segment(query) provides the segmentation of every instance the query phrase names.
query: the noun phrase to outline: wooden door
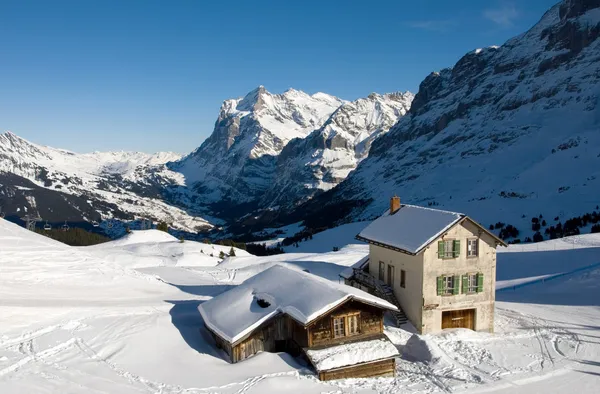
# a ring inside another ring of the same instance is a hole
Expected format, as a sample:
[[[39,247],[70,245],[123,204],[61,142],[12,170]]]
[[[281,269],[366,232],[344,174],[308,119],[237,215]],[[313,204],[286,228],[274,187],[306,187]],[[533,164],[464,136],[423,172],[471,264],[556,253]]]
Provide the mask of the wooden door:
[[[466,309],[460,310],[446,311],[442,312],[442,329],[453,328],[465,328],[473,330],[475,329],[475,309]]]
[[[391,265],[388,265],[388,270],[387,283],[389,286],[393,286],[394,280],[394,271],[395,267]]]

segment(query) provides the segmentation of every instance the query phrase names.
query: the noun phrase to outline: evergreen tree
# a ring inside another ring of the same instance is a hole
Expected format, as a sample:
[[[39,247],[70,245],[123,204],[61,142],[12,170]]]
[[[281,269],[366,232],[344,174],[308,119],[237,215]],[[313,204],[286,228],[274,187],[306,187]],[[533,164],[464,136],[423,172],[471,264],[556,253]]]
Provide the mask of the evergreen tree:
[[[224,259],[225,257],[225,253],[222,251],[220,251],[219,256],[219,258]]]
[[[163,221],[160,221],[157,226],[157,230],[164,231],[164,232],[168,232],[169,227],[167,223]]]
[[[229,256],[231,257],[235,257],[236,256],[235,251],[233,247],[232,246],[229,252]]]

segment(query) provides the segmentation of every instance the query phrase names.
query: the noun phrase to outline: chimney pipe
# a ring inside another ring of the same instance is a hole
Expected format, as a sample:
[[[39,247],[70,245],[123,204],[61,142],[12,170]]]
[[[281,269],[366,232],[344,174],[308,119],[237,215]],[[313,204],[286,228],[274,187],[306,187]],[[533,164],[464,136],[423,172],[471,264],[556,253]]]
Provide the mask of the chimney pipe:
[[[390,203],[390,215],[394,214],[395,213],[399,210],[401,205],[400,200],[400,196],[399,198],[396,194],[395,196],[391,198]]]

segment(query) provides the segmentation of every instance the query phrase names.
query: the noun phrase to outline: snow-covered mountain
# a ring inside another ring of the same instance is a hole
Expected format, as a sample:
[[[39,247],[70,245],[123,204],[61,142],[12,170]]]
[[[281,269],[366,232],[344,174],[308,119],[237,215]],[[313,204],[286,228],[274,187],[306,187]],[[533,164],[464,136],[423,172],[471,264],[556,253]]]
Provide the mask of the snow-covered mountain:
[[[50,221],[99,221],[115,217],[128,220],[143,217],[166,221],[183,231],[193,232],[210,226],[204,218],[218,224],[280,205],[279,210],[288,211],[320,191],[328,190],[344,179],[368,153],[373,140],[388,130],[408,109],[413,98],[411,93],[374,94],[351,103],[323,93],[310,95],[292,88],[281,94],[272,94],[261,86],[241,98],[226,100],[222,105],[213,133],[198,149],[184,157],[173,153],[163,152],[152,155],[136,152],[97,152],[81,154],[34,144],[8,132],[0,135],[0,196],[5,195],[4,212],[21,217],[32,208]]]
[[[19,137],[11,132],[0,133],[0,205],[7,215],[22,216],[26,213],[36,212],[49,221],[100,221],[113,218],[130,219],[141,217],[167,221],[180,230],[193,231],[210,226],[205,220],[165,202],[165,196],[170,190],[184,184],[181,175],[167,169],[166,163],[180,159],[180,155],[169,152],[150,154],[138,152],[97,152],[82,154],[35,144]]]
[[[305,138],[296,138],[286,146],[278,157],[276,174],[273,184],[261,199],[261,207],[277,206],[281,209],[291,207],[290,203],[297,204],[313,197],[317,192],[331,189],[345,179],[368,154],[373,141],[390,129],[408,110],[414,97],[411,92],[379,95],[374,92],[367,97],[343,104],[330,116],[322,127],[314,131]]]
[[[300,207],[293,219],[309,216],[314,223],[366,218],[380,214],[388,206],[390,196],[396,193],[406,202],[444,207],[465,212],[486,225],[499,221],[511,223],[524,231],[522,236],[532,235],[531,218],[543,214],[552,225],[556,216],[560,221],[595,210],[600,202],[600,49],[600,3],[596,0],[565,0],[550,9],[534,27],[502,45],[475,50],[465,55],[451,68],[432,73],[423,81],[409,111],[388,133],[374,141],[369,155],[347,179],[334,189]]]
[[[243,216],[256,210],[270,209],[287,210],[310,198],[317,192],[329,189],[344,179],[368,153],[372,141],[385,132],[407,111],[413,98],[412,93],[375,94],[350,102],[323,93],[309,94],[291,88],[282,94],[272,94],[261,86],[241,98],[228,100],[223,103],[212,135],[196,150],[180,161],[169,165],[172,170],[182,173],[187,183],[197,196],[196,200],[212,206],[213,213],[226,219],[232,215]]]
[[[203,197],[204,201],[217,202],[224,199],[242,203],[251,201],[262,194],[269,186],[275,170],[277,156],[291,139],[305,137],[312,131],[321,127],[329,117],[345,101],[323,93],[317,93],[311,96],[303,92],[291,89],[282,94],[271,94],[261,85],[242,98],[227,100],[222,105],[213,133],[202,145],[171,168],[184,174],[187,180]]]

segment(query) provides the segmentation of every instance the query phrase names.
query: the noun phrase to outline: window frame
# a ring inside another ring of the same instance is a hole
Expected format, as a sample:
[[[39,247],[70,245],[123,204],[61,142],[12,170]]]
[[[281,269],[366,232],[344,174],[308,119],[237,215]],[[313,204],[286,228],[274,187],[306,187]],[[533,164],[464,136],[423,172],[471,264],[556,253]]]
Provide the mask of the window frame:
[[[446,259],[453,259],[454,257],[454,243],[455,239],[445,239],[443,240],[444,244],[444,254],[443,258]],[[448,251],[448,244],[450,244],[450,251]]]
[[[406,288],[406,271],[402,269],[400,271],[400,287],[402,288]]]
[[[455,276],[453,275],[444,275],[446,274],[442,275],[443,291],[442,296],[453,296],[455,291],[455,286],[457,285],[455,280]],[[447,287],[447,282],[448,278],[451,278],[452,283],[452,287]]]
[[[460,257],[461,247],[461,243],[459,238],[443,238],[438,240],[438,244],[441,243],[443,244],[443,254],[439,254],[439,245],[438,248],[438,252],[437,254],[439,259],[446,260],[456,259],[456,258]],[[458,242],[457,250],[455,247]],[[450,247],[448,250],[448,245]]]
[[[385,262],[381,261],[379,261],[379,280],[383,282],[385,281]]]
[[[393,287],[394,283],[395,275],[395,266],[392,264],[388,264],[387,269],[387,279],[385,282],[388,286]]]
[[[473,238],[467,238],[467,258],[477,258],[479,255],[479,238],[475,237],[471,237]],[[474,242],[475,248],[475,254],[471,254],[471,248],[470,250],[471,242]]]
[[[477,293],[478,287],[478,273],[468,273],[466,274],[468,283],[466,287],[467,289],[467,294],[473,294]]]
[[[333,316],[332,319],[332,324],[333,338],[340,338],[345,336],[346,328],[345,320],[346,320],[344,316]],[[340,322],[341,328],[342,333],[338,335],[338,327],[336,327],[336,322]]]
[[[333,339],[337,339],[359,335],[361,334],[361,325],[360,312],[352,312],[350,313],[334,315],[331,318],[331,327]],[[336,330],[336,325],[339,329],[339,323],[337,326],[335,322],[341,322],[343,333],[341,334],[338,332],[341,330]],[[352,331],[350,323],[351,319],[355,321],[356,325]]]

